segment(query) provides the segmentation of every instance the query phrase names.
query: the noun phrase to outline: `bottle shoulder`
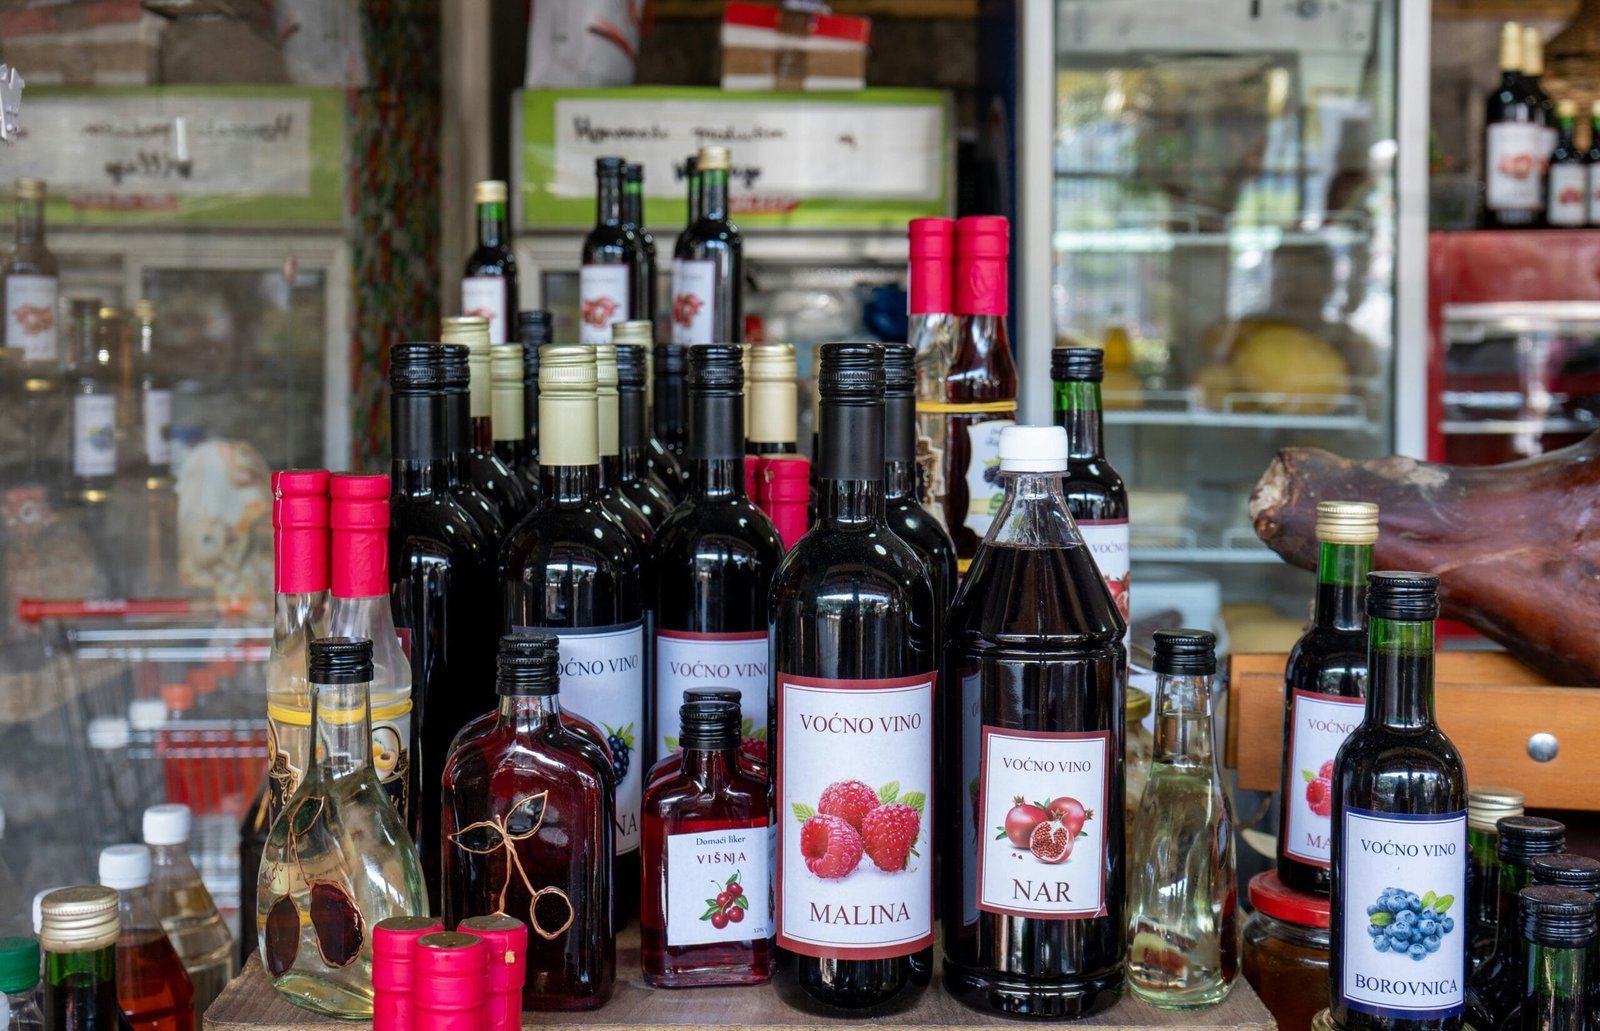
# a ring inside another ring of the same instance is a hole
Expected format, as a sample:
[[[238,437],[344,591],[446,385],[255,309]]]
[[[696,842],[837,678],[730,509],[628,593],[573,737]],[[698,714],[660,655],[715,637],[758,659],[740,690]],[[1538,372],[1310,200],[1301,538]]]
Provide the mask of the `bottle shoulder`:
[[[941,524],[931,516],[925,508],[912,497],[891,500],[886,505],[886,521],[893,532],[922,554],[954,570],[957,559],[953,542]]]
[[[1365,721],[1349,735],[1339,749],[1335,765],[1340,772],[1339,789],[1348,804],[1377,811],[1403,813],[1450,813],[1466,808],[1466,786],[1464,762],[1455,746],[1435,723],[1416,730],[1403,730]]]
[[[508,245],[487,245],[479,244],[470,254],[465,264],[464,273],[465,277],[496,276],[507,277],[514,276],[516,272],[516,263],[514,254]]]
[[[1102,520],[1127,519],[1129,514],[1127,488],[1121,476],[1102,458],[1073,463],[1063,483],[1063,491],[1072,515],[1079,520]]]
[[[869,530],[840,530],[818,523],[784,556],[773,579],[774,614],[784,601],[794,601],[805,607],[821,610],[871,606],[884,611],[892,607],[916,613],[931,613],[934,605],[931,585],[920,555],[882,522]]]
[[[534,778],[536,785],[547,789],[565,783],[599,792],[615,789],[609,759],[598,754],[596,747],[563,728],[519,729],[497,721],[473,738],[458,742],[447,760],[440,780],[445,792],[464,792],[464,805],[493,809],[495,801],[485,792],[491,782],[503,777]]]
[[[601,565],[638,573],[639,557],[627,531],[607,510],[598,497],[578,504],[567,504],[548,500],[522,518],[507,535],[501,552],[503,565],[531,566],[537,562],[562,565]]]
[[[390,535],[391,555],[416,551],[436,558],[441,548],[462,549],[474,554],[487,554],[491,543],[483,531],[482,526],[453,495],[441,492],[430,492],[425,494],[396,494],[391,497]]]
[[[753,558],[770,562],[774,569],[783,556],[783,544],[769,517],[744,496],[721,499],[690,498],[674,508],[662,526],[655,543],[658,563],[702,560],[710,554],[722,554],[731,559]]]

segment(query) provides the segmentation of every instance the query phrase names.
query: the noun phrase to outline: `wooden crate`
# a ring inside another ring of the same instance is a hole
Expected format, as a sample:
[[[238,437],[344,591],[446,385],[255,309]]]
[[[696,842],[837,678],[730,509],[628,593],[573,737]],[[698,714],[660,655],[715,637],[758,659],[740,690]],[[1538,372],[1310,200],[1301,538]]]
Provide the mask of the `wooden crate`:
[[[1600,811],[1600,793],[1594,790],[1593,764],[1600,755],[1600,690],[1557,686],[1501,652],[1440,652],[1437,662],[1435,703],[1439,724],[1463,755],[1469,784],[1510,786],[1523,792],[1530,807]],[[1237,769],[1240,787],[1252,790],[1277,791],[1283,739],[1283,654],[1241,654],[1231,658],[1226,751],[1227,764]],[[1538,733],[1553,734],[1560,746],[1556,758],[1537,763],[1528,753],[1528,739]]]

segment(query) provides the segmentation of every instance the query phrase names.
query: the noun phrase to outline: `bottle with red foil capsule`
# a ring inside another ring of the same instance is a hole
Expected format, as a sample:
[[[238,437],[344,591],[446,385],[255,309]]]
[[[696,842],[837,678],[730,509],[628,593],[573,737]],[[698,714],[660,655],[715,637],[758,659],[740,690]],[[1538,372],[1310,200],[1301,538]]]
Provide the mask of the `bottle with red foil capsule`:
[[[468,382],[467,401],[467,435],[461,458],[464,481],[486,498],[492,513],[501,526],[508,528],[531,508],[531,500],[519,477],[494,451],[492,354],[487,321],[475,316],[445,317],[441,331],[441,342],[448,344],[458,344],[467,347]]]
[[[952,995],[973,1008],[1029,1017],[1073,1018],[1103,1009],[1120,994],[1126,945],[1124,775],[1125,624],[1074,523],[1063,491],[1069,465],[1067,433],[1059,427],[1007,427],[999,444],[1003,503],[953,603],[947,627],[946,667],[952,679],[942,731],[940,844],[945,983]]]
[[[915,549],[927,564],[934,587],[936,603],[940,612],[947,611],[957,580],[957,561],[953,543],[941,524],[917,501],[915,456],[916,438],[914,351],[909,344],[884,344],[885,390],[885,503],[886,519],[892,531]]]
[[[810,525],[812,464],[804,455],[764,455],[757,470],[757,503],[777,527],[786,549],[792,548],[805,534]]]
[[[745,740],[739,754],[739,761],[747,774],[770,782],[770,767],[766,761],[767,750],[763,747],[757,749],[752,741]],[[715,687],[701,687],[686,689],[683,696],[685,704],[697,701],[726,701],[737,705],[742,703],[742,693],[736,689]],[[683,753],[681,749],[663,757],[650,769],[646,784],[646,789],[659,782],[677,776],[682,769]]]
[[[1379,528],[1379,510],[1375,504],[1352,501],[1319,501],[1315,531],[1320,549],[1317,591],[1311,625],[1291,649],[1285,671],[1285,700],[1277,868],[1280,880],[1294,890],[1317,894],[1330,893],[1332,786],[1335,756],[1346,738],[1362,721],[1369,677],[1366,590]]]
[[[488,1025],[488,975],[489,949],[484,940],[474,934],[455,932],[437,932],[418,939],[414,960],[413,1031],[483,1031]]]
[[[508,635],[501,640],[496,687],[501,702],[493,725],[457,746],[442,777],[445,923],[454,927],[469,917],[502,914],[526,921],[530,928],[521,1005],[534,1010],[581,1010],[599,1007],[610,997],[615,980],[614,823],[616,781],[609,758],[599,746],[572,730],[562,714],[558,646],[554,633]]]
[[[647,460],[648,448],[646,400],[649,348],[647,339],[644,343],[616,343],[616,352],[618,379],[618,439],[620,454],[618,489],[648,520],[653,532],[658,533],[675,505],[674,496],[649,468]],[[634,331],[625,329],[638,324],[630,323],[615,327],[616,336],[623,337]]]
[[[458,931],[481,937],[488,948],[487,993],[487,1031],[520,1031],[522,1010],[522,990],[526,981],[526,958],[529,936],[528,926],[522,921],[504,914],[493,914],[468,918],[459,923]]]
[[[771,796],[767,779],[747,771],[740,757],[741,711],[737,702],[696,698],[680,706],[682,761],[675,776],[653,782],[644,798],[644,880],[641,892],[641,959],[645,981],[649,986],[674,988],[765,983],[771,977],[772,899],[770,884]]]
[[[373,926],[373,1031],[411,1031],[413,1019],[414,964],[417,941],[424,936],[444,930],[442,924],[435,918],[423,916],[400,916],[386,918]]]
[[[99,856],[99,877],[102,885],[116,890],[119,896],[120,930],[117,942],[117,994],[120,1007],[133,1031],[192,1031],[196,1025],[193,988],[181,960],[164,931],[147,895],[152,865],[148,847],[130,844],[107,847]]]
[[[584,240],[580,273],[580,343],[591,345],[611,342],[613,324],[635,318],[648,318],[648,312],[633,310],[636,253],[643,255],[634,228],[624,223],[622,209],[624,159],[617,157],[601,157],[596,159],[597,206],[596,223]]]
[[[957,350],[959,319],[955,313],[955,220],[950,218],[921,218],[911,220],[908,227],[910,258],[908,269],[908,341],[915,351],[917,418],[916,457],[917,500],[943,523],[941,504],[945,493],[943,463],[947,430],[945,412],[946,378]]]
[[[394,625],[389,590],[388,537],[390,525],[390,478],[386,475],[335,474],[330,480],[331,568],[332,593],[328,635],[337,637],[366,638],[373,642],[374,673],[370,689],[373,767],[402,820],[411,827],[411,800],[417,797],[408,781],[411,774],[412,671]]]
[[[770,624],[776,704],[770,717],[779,799],[776,906],[778,955],[775,984],[790,1003],[811,1009],[888,1010],[911,1004],[931,977],[934,713],[937,667],[934,595],[926,565],[911,547],[893,534],[885,520],[883,488],[883,357],[877,344],[829,343],[820,346],[820,510],[814,525],[785,557],[773,580]]]
[[[955,300],[959,321],[957,346],[944,379],[944,396],[941,402],[921,402],[919,411],[943,416],[945,442],[940,468],[944,494],[935,496],[934,511],[939,512],[954,542],[963,571],[970,562],[1000,506],[1004,494],[998,478],[998,443],[1001,430],[1013,424],[1017,405],[1017,376],[1007,336],[1009,220],[998,216],[970,216],[957,220]]]
[[[655,752],[659,756],[678,750],[677,717],[687,688],[715,686],[739,689],[749,721],[748,746],[762,756],[766,750],[769,646],[767,633],[769,596],[772,579],[785,551],[774,525],[744,493],[743,372],[740,345],[698,345],[690,350],[690,400],[687,463],[691,476],[690,493],[668,520],[656,542],[656,673],[654,695]]]

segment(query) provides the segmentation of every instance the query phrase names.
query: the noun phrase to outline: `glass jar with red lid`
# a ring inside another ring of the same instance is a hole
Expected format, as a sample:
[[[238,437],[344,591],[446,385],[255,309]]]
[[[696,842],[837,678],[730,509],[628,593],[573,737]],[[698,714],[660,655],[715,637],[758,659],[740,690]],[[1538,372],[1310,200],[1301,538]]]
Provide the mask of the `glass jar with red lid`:
[[[1310,1031],[1313,1017],[1328,1004],[1329,931],[1330,898],[1297,891],[1283,885],[1275,871],[1268,870],[1252,878],[1247,889],[1253,913],[1243,929],[1243,974],[1274,1018],[1280,1031]]]

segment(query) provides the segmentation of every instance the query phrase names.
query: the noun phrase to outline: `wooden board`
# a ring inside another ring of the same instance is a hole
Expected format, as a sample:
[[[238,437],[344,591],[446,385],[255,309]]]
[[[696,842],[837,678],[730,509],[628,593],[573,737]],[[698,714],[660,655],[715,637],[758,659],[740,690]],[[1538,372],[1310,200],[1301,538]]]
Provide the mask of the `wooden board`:
[[[599,1010],[584,1014],[525,1013],[523,1027],[584,1029],[588,1031],[637,1031],[698,1026],[719,1031],[751,1031],[762,1028],[805,1029],[876,1025],[901,1029],[935,1031],[960,1027],[1020,1027],[1019,1021],[976,1012],[955,1001],[935,979],[912,1009],[902,1013],[859,1021],[812,1016],[781,1003],[772,986],[659,991],[645,987],[640,972],[638,930],[630,927],[618,941],[618,982],[612,999]],[[259,962],[254,957],[205,1014],[206,1031],[298,1031],[335,1026],[367,1027],[371,1025],[333,1020],[299,1008],[272,989]],[[1106,1012],[1075,1022],[1075,1026],[1136,1029],[1140,1028],[1275,1031],[1276,1024],[1242,976],[1224,1003],[1200,1010],[1161,1010],[1125,997]]]
[[[1441,652],[1437,659],[1435,703],[1440,725],[1461,753],[1466,765],[1468,784],[1503,785],[1523,791],[1530,807],[1600,811],[1600,793],[1593,790],[1592,767],[1600,748],[1600,690],[1556,686],[1502,652]],[[1283,673],[1286,655],[1246,654],[1231,657],[1226,759],[1238,771],[1239,785],[1249,790],[1277,791],[1283,740]],[[1560,744],[1557,756],[1549,762],[1537,762],[1528,755],[1528,739],[1536,733],[1552,733]]]

